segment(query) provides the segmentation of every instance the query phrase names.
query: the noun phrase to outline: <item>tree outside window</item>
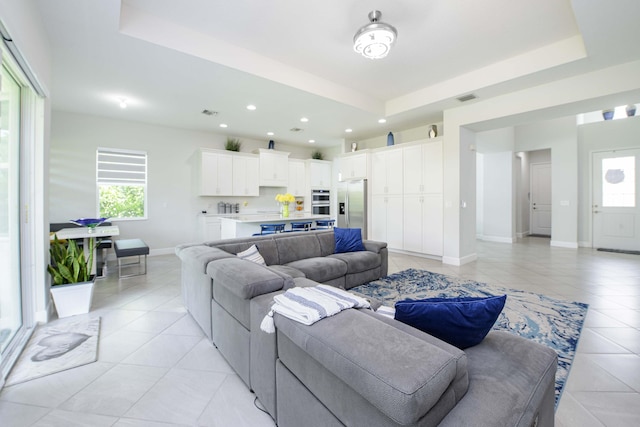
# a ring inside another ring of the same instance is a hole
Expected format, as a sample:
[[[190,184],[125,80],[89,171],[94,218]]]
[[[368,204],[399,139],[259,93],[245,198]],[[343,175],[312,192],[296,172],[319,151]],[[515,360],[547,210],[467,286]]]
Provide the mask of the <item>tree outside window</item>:
[[[113,219],[146,219],[146,176],[147,162],[146,153],[130,151],[99,148],[97,154],[98,216]]]

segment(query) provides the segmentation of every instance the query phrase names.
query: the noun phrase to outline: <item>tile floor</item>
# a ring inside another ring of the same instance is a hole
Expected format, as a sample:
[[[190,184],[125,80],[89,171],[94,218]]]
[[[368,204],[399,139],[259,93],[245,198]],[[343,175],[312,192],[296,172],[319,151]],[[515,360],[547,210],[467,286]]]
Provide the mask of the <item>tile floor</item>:
[[[254,406],[254,397],[188,315],[180,301],[180,264],[175,256],[150,257],[147,276],[119,280],[112,274],[98,282],[91,317],[102,316],[99,360],[91,364],[3,389],[0,393],[0,425],[9,427],[32,426],[165,426],[274,426],[272,419]],[[418,268],[540,293],[556,297],[589,303],[590,307],[570,376],[556,415],[556,425],[560,427],[621,426],[640,425],[640,257],[599,252],[583,248],[577,250],[549,247],[549,239],[525,238],[512,245],[499,243],[477,242],[478,261],[461,267],[450,266],[428,259],[390,253],[389,274],[408,268]]]

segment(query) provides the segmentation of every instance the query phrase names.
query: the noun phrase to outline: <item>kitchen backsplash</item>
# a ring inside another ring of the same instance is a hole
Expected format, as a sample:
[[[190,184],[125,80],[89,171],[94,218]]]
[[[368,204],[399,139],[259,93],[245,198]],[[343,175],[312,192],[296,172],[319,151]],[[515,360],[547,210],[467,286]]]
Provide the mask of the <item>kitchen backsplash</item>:
[[[207,211],[208,214],[218,214],[218,202],[230,203],[233,206],[238,203],[240,213],[251,213],[274,212],[279,212],[280,207],[275,198],[277,194],[283,194],[287,192],[287,187],[260,187],[260,195],[257,197],[201,197],[201,204],[200,211]],[[305,210],[310,210],[310,204],[307,204],[305,199]]]

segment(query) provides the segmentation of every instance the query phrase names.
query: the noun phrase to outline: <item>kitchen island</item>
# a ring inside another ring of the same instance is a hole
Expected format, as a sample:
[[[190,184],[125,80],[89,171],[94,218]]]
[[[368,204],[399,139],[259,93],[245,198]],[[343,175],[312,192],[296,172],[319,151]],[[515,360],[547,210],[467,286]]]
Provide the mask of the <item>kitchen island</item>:
[[[320,219],[330,219],[330,215],[316,215],[306,212],[299,213],[291,213],[289,217],[284,218],[279,214],[242,214],[226,216],[220,218],[221,224],[221,238],[224,239],[239,237],[245,237],[260,233],[261,229],[259,224],[285,224],[285,230],[291,230],[290,222],[314,221]]]

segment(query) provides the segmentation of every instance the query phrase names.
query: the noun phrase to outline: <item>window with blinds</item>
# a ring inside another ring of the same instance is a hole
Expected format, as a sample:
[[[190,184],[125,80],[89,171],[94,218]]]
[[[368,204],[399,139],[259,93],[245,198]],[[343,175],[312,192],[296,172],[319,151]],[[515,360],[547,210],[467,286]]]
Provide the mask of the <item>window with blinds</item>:
[[[102,148],[98,148],[96,157],[97,159],[96,176],[98,199],[98,216],[113,219],[146,219],[147,205],[146,195],[147,179],[147,156],[146,152]]]

